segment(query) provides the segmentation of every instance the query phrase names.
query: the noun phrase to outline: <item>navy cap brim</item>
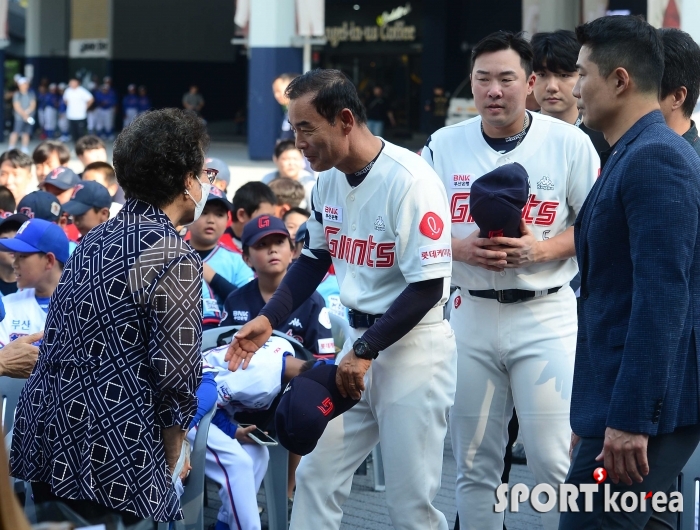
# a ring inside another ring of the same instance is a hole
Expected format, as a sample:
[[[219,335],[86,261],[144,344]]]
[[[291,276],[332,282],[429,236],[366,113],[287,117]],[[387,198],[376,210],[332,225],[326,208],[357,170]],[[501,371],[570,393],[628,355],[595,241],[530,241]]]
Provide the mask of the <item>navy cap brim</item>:
[[[221,203],[226,207],[228,211],[233,211],[233,205],[227,200],[223,198],[214,196],[215,197],[210,196],[207,200],[207,204],[211,202],[217,201]]]
[[[18,228],[25,222],[29,220],[29,217],[23,214],[13,214],[4,219],[0,219],[0,230],[4,227],[6,228],[8,225],[17,224]]]
[[[10,239],[4,239],[0,240],[0,249],[6,251],[18,253],[37,253],[41,251],[25,242],[17,239],[12,238]]]
[[[65,191],[69,189],[74,188],[76,184],[70,184],[61,182],[57,180],[49,182],[45,181],[41,183],[41,188],[45,190],[46,186],[49,185],[54,187],[63,191]]]
[[[254,245],[262,239],[267,236],[277,234],[286,236],[288,239],[290,236],[288,231],[284,231],[275,229],[265,232],[259,233],[254,236],[249,240],[242,243],[245,246],[249,247]]]
[[[89,211],[94,206],[75,200],[71,200],[66,203],[62,205],[62,209],[69,214],[74,216],[78,215],[82,215]]]

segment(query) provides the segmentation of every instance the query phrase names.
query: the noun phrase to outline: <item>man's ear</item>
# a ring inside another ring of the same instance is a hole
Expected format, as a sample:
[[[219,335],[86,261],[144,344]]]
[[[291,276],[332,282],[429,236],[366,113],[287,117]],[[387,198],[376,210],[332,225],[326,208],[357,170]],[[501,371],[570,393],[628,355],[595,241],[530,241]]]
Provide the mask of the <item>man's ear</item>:
[[[626,91],[631,86],[632,82],[628,72],[625,68],[618,67],[610,74],[614,80],[616,92],[620,93]]]
[[[675,90],[672,94],[673,98],[672,110],[676,111],[680,109],[683,105],[687,97],[687,89],[684,85]]]
[[[100,210],[99,216],[100,222],[104,222],[108,220],[110,216],[110,212],[109,208],[105,207]]]
[[[355,125],[355,117],[350,109],[345,108],[340,111],[338,116],[338,120],[340,123],[342,132],[346,135],[350,133]]]
[[[245,210],[246,209],[240,208],[239,209],[235,211],[233,221],[235,222],[239,222],[244,224],[250,219],[247,214]]]
[[[47,270],[51,269],[57,265],[57,261],[56,256],[51,252],[49,252],[45,254],[45,255],[47,259],[47,262],[45,270]]]

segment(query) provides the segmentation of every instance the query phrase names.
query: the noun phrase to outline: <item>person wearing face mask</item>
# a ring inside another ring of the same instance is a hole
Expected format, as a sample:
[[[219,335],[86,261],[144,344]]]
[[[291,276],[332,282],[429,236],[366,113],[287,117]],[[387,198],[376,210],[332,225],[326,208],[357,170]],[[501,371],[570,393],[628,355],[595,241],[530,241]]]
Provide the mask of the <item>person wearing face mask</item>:
[[[92,523],[110,514],[118,515],[127,526],[149,519],[162,523],[183,518],[172,478],[187,429],[197,409],[196,391],[201,381],[202,263],[198,253],[179,236],[174,226],[190,224],[202,214],[211,186],[203,165],[209,140],[203,120],[179,109],[164,109],[141,115],[115,139],[113,164],[127,200],[119,214],[90,231],[67,262],[50,305],[38,361],[21,394],[16,413],[16,425],[11,458],[12,476],[32,482],[35,500],[39,503],[58,499]]]

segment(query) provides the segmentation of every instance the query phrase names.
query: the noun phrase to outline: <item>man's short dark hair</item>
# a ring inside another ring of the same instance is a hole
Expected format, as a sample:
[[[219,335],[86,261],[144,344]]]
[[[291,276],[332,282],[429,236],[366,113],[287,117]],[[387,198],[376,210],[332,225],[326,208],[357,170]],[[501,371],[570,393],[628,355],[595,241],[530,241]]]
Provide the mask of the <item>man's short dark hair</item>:
[[[47,161],[52,154],[52,153],[56,152],[58,156],[61,165],[66,165],[70,159],[70,152],[67,146],[62,142],[55,140],[47,140],[40,143],[35,149],[32,155],[33,160],[35,164],[41,164]]]
[[[285,151],[291,150],[295,150],[299,151],[295,144],[295,141],[290,139],[291,140],[282,140],[278,142],[275,146],[274,150],[274,154],[275,158],[279,158]]]
[[[102,174],[109,185],[117,184],[116,174],[114,168],[109,164],[105,162],[101,161],[97,161],[89,164],[84,168],[83,175],[89,171],[97,171]]]
[[[664,67],[664,56],[662,39],[656,29],[638,16],[605,16],[576,27],[576,36],[579,43],[590,48],[590,60],[597,65],[601,76],[606,78],[618,67],[625,68],[641,92],[659,95]]]
[[[314,94],[311,101],[319,115],[325,118],[333,126],[337,117],[344,108],[349,109],[358,123],[364,124],[367,120],[366,111],[361,102],[356,88],[346,75],[339,70],[329,69],[315,69],[293,79],[288,86],[285,93],[290,100],[294,100],[309,94]]]
[[[243,209],[249,217],[259,208],[261,203],[267,203],[273,206],[277,204],[277,198],[268,185],[257,181],[253,181],[245,184],[238,189],[233,196],[232,203],[235,215],[239,209]]]
[[[87,135],[78,139],[75,144],[75,151],[78,156],[82,156],[82,154],[86,151],[98,149],[107,149],[104,143],[97,135]]]
[[[283,214],[282,219],[285,220],[289,215],[293,214],[297,214],[307,217],[305,218],[309,218],[311,214],[310,214],[309,210],[299,207],[292,207]]]
[[[6,151],[0,155],[0,164],[7,162],[11,164],[13,168],[22,168],[30,170],[33,163],[32,158],[28,155],[24,153],[17,149],[11,149]]]
[[[185,190],[185,181],[189,173],[198,179],[204,165],[205,153],[209,145],[209,139],[205,123],[194,112],[172,108],[146,112],[138,116],[132,123],[119,134],[114,144],[113,162],[118,182],[122,187],[127,198],[139,199],[160,208],[172,203],[178,195],[183,194]]]
[[[15,212],[16,208],[16,201],[12,192],[5,186],[0,186],[0,211],[6,213],[11,213]]]
[[[690,118],[700,95],[700,47],[689,34],[678,29],[672,28],[663,28],[658,30],[663,42],[664,56],[664,69],[661,86],[660,98],[664,99],[681,87],[685,87],[687,91],[686,98],[682,106],[683,117]]]
[[[511,49],[517,53],[520,57],[522,66],[528,77],[533,73],[533,51],[531,45],[525,38],[523,32],[513,33],[513,32],[501,30],[493,33],[483,39],[472,49],[471,58],[471,70],[473,70],[476,59],[483,54],[496,52]]]
[[[577,70],[576,65],[581,46],[576,39],[575,32],[568,30],[559,30],[552,32],[542,32],[534,34],[531,40],[531,44],[533,51],[533,68],[535,72],[547,70],[554,73],[561,73],[574,72]]]

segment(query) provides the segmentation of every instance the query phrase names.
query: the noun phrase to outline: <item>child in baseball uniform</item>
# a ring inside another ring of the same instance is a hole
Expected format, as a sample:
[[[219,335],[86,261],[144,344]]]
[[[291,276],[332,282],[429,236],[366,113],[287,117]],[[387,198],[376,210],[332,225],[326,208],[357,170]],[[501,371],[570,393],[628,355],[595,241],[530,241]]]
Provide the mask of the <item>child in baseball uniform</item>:
[[[257,530],[261,528],[256,495],[265,475],[269,456],[267,448],[256,443],[247,435],[257,428],[253,425],[246,427],[239,426],[234,418],[235,413],[261,411],[269,409],[285,383],[298,374],[311,368],[316,361],[303,361],[295,358],[292,345],[282,338],[272,337],[258,352],[255,359],[245,371],[230,372],[224,359],[227,345],[204,352],[203,380],[208,372],[213,372],[217,390],[217,409],[208,433],[205,472],[207,476],[221,485],[219,492],[222,503],[218,516],[217,530]],[[193,427],[186,437],[193,444],[197,429]]]
[[[262,215],[245,224],[242,240],[244,261],[257,273],[257,278],[229,295],[224,305],[224,318],[221,325],[243,325],[256,316],[283,280],[292,261],[293,245],[283,221],[270,215]],[[315,357],[333,359],[336,353],[332,334],[329,314],[322,296],[315,292],[276,329],[294,338],[312,353]]]
[[[13,238],[0,240],[0,252],[14,252],[14,267],[20,291],[4,297],[6,316],[0,324],[0,348],[20,337],[43,331],[49,306],[51,296],[58,285],[64,266],[69,257],[68,240],[62,229],[54,223],[40,219],[30,219],[23,223]]]

